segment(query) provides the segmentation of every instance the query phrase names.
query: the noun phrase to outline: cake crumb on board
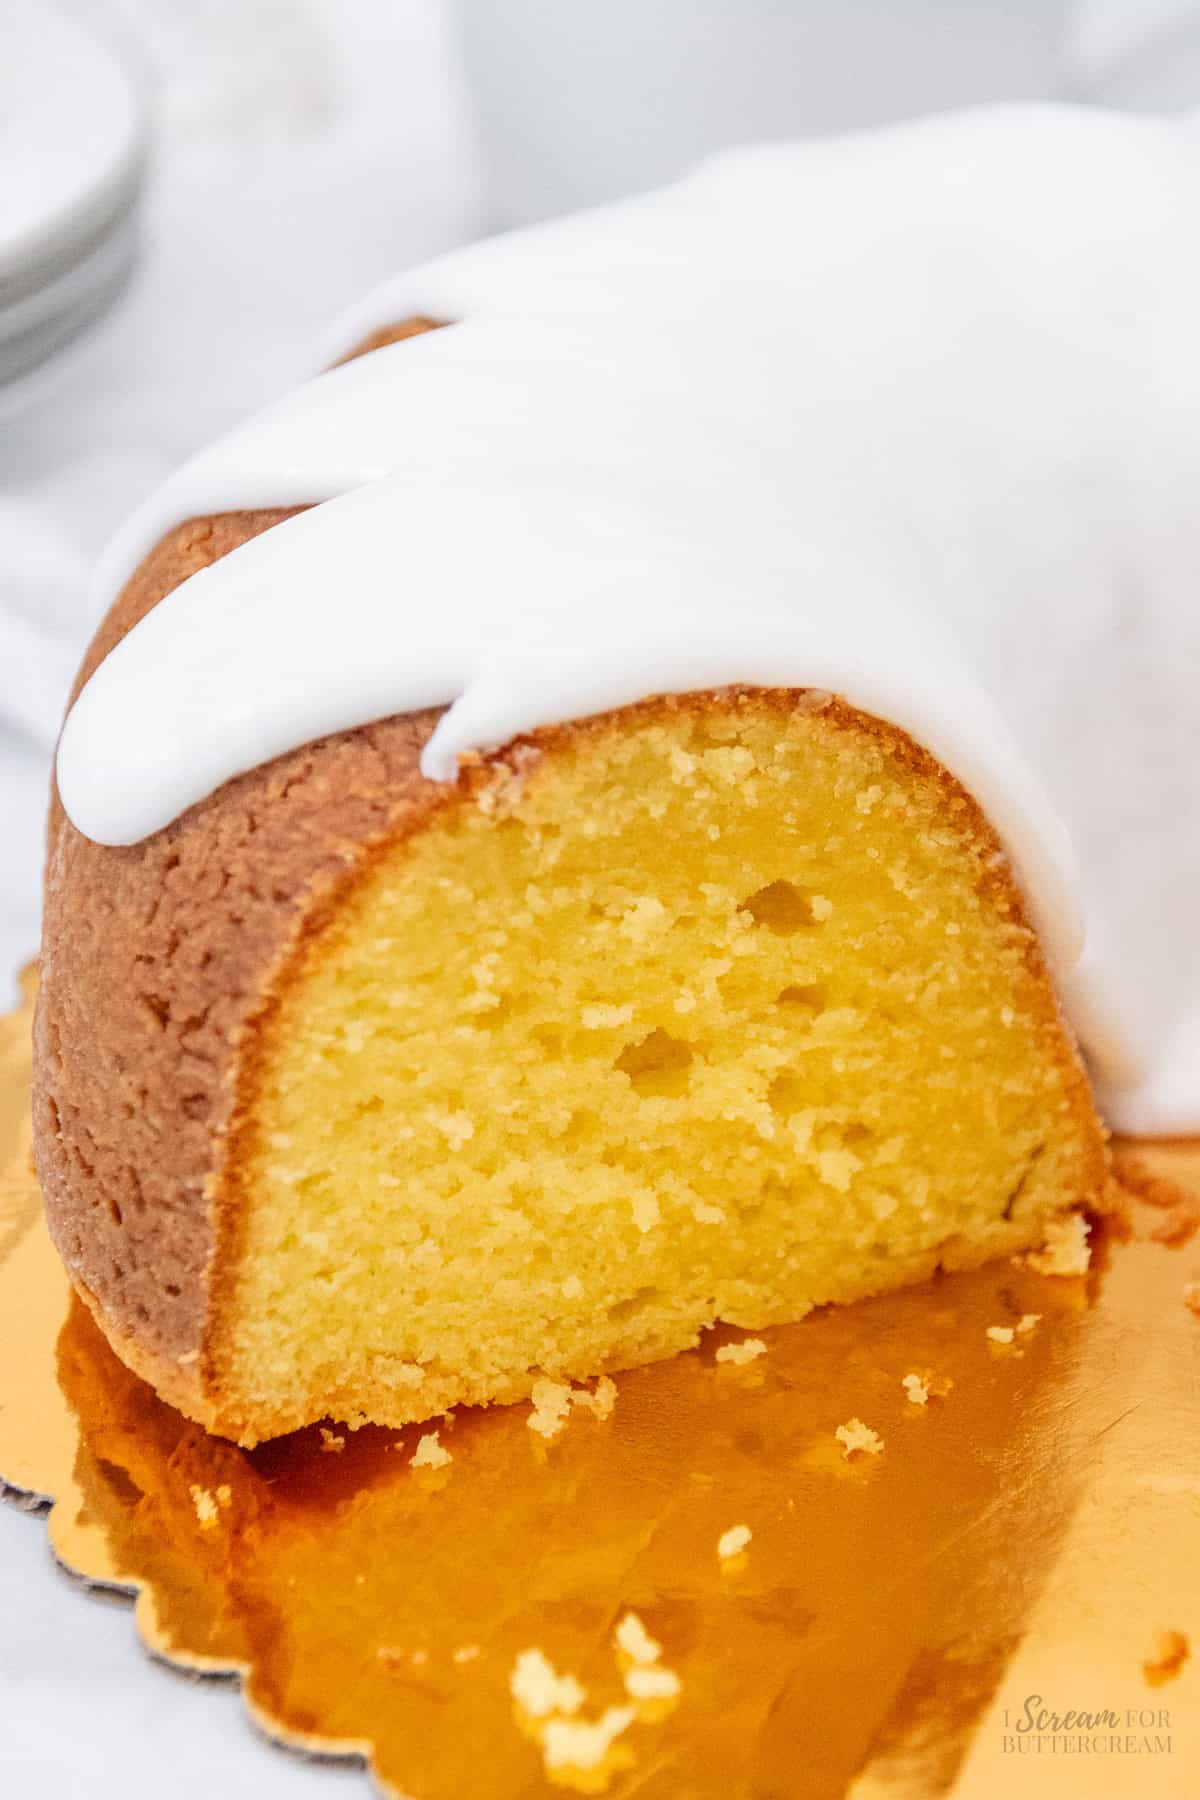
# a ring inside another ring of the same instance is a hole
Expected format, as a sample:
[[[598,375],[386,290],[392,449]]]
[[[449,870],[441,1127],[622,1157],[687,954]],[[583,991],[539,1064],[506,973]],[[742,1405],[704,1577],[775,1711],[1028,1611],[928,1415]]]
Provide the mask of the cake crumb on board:
[[[440,1443],[439,1431],[435,1430],[422,1435],[411,1459],[411,1467],[416,1468],[443,1468],[452,1461],[452,1454]]]
[[[519,1653],[510,1676],[510,1691],[518,1706],[532,1719],[544,1719],[553,1714],[574,1715],[584,1703],[585,1691],[574,1676],[559,1674],[541,1650],[536,1645]]]
[[[594,1390],[583,1388],[573,1389],[570,1394],[571,1403],[590,1412],[600,1421],[610,1418],[616,1403],[617,1389],[615,1382],[608,1376],[601,1376]]]
[[[1024,1259],[1028,1266],[1045,1275],[1072,1276],[1086,1273],[1090,1265],[1089,1222],[1082,1213],[1071,1213],[1051,1219],[1047,1227],[1045,1242],[1041,1249],[1027,1252]]]
[[[744,1524],[739,1524],[729,1528],[720,1536],[717,1546],[717,1556],[722,1561],[728,1561],[741,1554],[748,1547],[753,1535],[751,1528]]]
[[[598,1771],[609,1757],[616,1740],[634,1721],[636,1714],[632,1706],[611,1706],[594,1721],[555,1717],[545,1727],[541,1738],[544,1763],[547,1771],[569,1769],[584,1772]]]
[[[750,1338],[723,1345],[716,1350],[715,1359],[718,1363],[745,1365],[766,1353],[767,1346],[763,1340],[756,1338]]]
[[[843,1456],[848,1460],[859,1454],[875,1456],[884,1450],[884,1439],[860,1419],[856,1417],[836,1428],[835,1435],[843,1447]]]
[[[654,1664],[661,1656],[661,1644],[649,1634],[639,1616],[631,1611],[627,1611],[619,1622],[614,1632],[614,1646],[632,1663],[644,1666]]]
[[[675,1672],[659,1664],[652,1664],[647,1666],[638,1665],[626,1671],[624,1677],[625,1688],[631,1699],[639,1701],[673,1699],[678,1697],[681,1690],[680,1678]]]
[[[1015,1332],[1012,1326],[989,1326],[986,1331],[987,1338],[994,1343],[1007,1346],[1013,1344]]]
[[[556,1435],[566,1423],[570,1409],[571,1390],[568,1385],[543,1377],[534,1382],[531,1392],[531,1411],[526,1423],[529,1429],[548,1439]]]
[[[547,1439],[554,1437],[566,1426],[572,1405],[590,1412],[597,1420],[604,1421],[610,1417],[616,1404],[617,1386],[610,1376],[602,1376],[592,1390],[582,1386],[574,1389],[568,1383],[555,1381],[548,1377],[541,1377],[533,1385],[531,1392],[531,1411],[526,1422],[529,1429]]]
[[[218,1521],[220,1509],[230,1507],[232,1500],[232,1490],[229,1484],[223,1482],[214,1491],[194,1483],[190,1485],[189,1492],[198,1522],[202,1530],[209,1530],[215,1527]]]
[[[639,1705],[639,1716],[647,1722],[663,1717],[681,1693],[682,1683],[677,1673],[661,1664],[662,1646],[647,1630],[637,1613],[628,1610],[619,1622],[613,1634],[614,1646],[627,1695]]]

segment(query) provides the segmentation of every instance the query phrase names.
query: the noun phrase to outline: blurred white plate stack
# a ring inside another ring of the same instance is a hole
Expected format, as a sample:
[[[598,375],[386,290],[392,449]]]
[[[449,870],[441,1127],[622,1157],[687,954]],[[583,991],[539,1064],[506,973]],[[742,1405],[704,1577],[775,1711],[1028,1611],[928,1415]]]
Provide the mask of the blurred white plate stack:
[[[137,212],[145,161],[146,115],[138,83],[113,50],[76,19],[44,0],[0,0],[0,323],[0,408],[19,380],[103,312],[124,281],[133,261]]]

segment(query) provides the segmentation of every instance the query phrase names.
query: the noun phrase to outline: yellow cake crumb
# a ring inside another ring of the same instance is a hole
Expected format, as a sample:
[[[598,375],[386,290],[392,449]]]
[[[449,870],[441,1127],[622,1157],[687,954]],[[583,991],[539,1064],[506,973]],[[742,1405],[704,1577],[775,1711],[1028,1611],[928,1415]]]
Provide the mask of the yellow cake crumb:
[[[531,1411],[527,1421],[528,1428],[547,1438],[555,1437],[567,1422],[572,1405],[590,1412],[601,1422],[610,1417],[615,1407],[617,1392],[616,1383],[609,1376],[602,1376],[592,1391],[583,1386],[574,1389],[568,1384],[541,1377],[533,1386]]]
[[[720,1363],[739,1365],[747,1364],[766,1352],[767,1346],[763,1340],[756,1338],[750,1338],[738,1342],[726,1344],[717,1349],[715,1360]]]
[[[1027,1335],[1033,1332],[1041,1321],[1042,1315],[1038,1313],[1025,1313],[1018,1320],[1015,1328],[1017,1335]]]
[[[527,1421],[528,1428],[546,1438],[554,1437],[565,1424],[569,1414],[571,1398],[571,1391],[568,1385],[543,1377],[534,1382],[531,1392],[531,1411]]]
[[[991,1326],[986,1329],[986,1335],[990,1341],[1003,1345],[1011,1345],[1015,1336],[1014,1328],[1010,1326]]]
[[[346,1441],[345,1437],[324,1427],[320,1427],[321,1449],[323,1453],[339,1454],[344,1450]]]
[[[1081,1213],[1072,1213],[1051,1218],[1047,1226],[1045,1244],[1040,1250],[1029,1251],[1025,1259],[1030,1267],[1043,1274],[1061,1276],[1073,1276],[1085,1273],[1090,1265],[1089,1222]]]
[[[858,1453],[877,1455],[884,1449],[884,1441],[881,1436],[856,1417],[836,1429],[835,1435],[843,1447],[843,1455],[848,1460]]]
[[[585,1700],[585,1690],[572,1675],[560,1675],[538,1647],[530,1647],[518,1655],[510,1677],[510,1690],[515,1701],[530,1718],[543,1719],[552,1714],[574,1715]]]
[[[477,1644],[468,1644],[455,1649],[452,1655],[452,1661],[456,1664],[465,1664],[475,1660],[481,1655],[480,1648]]]
[[[718,1540],[717,1549],[718,1558],[723,1561],[731,1559],[744,1551],[752,1539],[753,1533],[747,1525],[739,1524],[726,1530]]]
[[[658,1661],[661,1655],[661,1645],[647,1631],[639,1616],[630,1610],[622,1617],[614,1631],[614,1645],[634,1664],[648,1666]]]
[[[594,1390],[583,1388],[573,1389],[570,1394],[570,1403],[591,1412],[595,1418],[601,1421],[607,1420],[611,1415],[616,1404],[617,1390],[615,1382],[609,1376],[601,1376]]]
[[[630,1697],[638,1701],[676,1698],[681,1690],[680,1677],[673,1671],[660,1665],[634,1666],[624,1673],[625,1688]]]
[[[616,1740],[633,1722],[636,1715],[632,1706],[610,1707],[595,1721],[554,1718],[546,1726],[542,1734],[543,1759],[547,1770],[559,1769],[595,1770],[603,1764]]]
[[[215,1496],[211,1491],[193,1483],[189,1490],[198,1522],[203,1530],[211,1528],[217,1523],[218,1513],[218,1504]]]
[[[909,1401],[914,1405],[923,1407],[927,1404],[930,1390],[926,1381],[916,1373],[911,1373],[904,1376],[901,1381],[901,1385],[904,1390]]]
[[[232,1489],[228,1483],[221,1483],[214,1491],[196,1484],[190,1484],[189,1491],[198,1521],[202,1529],[211,1529],[217,1522],[220,1508],[229,1508],[232,1502]]]
[[[423,1434],[411,1459],[411,1466],[415,1468],[442,1468],[452,1461],[451,1453],[439,1442],[439,1431],[435,1429],[431,1432]]]

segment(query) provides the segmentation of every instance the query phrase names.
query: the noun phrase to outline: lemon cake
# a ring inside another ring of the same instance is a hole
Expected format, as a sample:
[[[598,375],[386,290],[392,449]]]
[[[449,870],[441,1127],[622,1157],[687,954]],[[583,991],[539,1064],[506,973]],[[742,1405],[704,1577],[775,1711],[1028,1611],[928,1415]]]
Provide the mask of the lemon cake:
[[[389,285],[343,323],[325,374],[183,468],[122,532],[99,571],[106,615],[85,662],[60,745],[51,817],[36,1040],[35,1149],[53,1235],[73,1280],[120,1355],[190,1416],[246,1445],[323,1417],[397,1424],[672,1355],[719,1319],[753,1330],[997,1255],[1082,1239],[1069,1220],[1104,1201],[1107,1121],[1151,1133],[1200,1125],[1186,941],[1168,983],[1154,930],[1121,934],[1132,883],[1097,881],[1102,805],[1120,812],[1122,775],[1078,757],[1073,670],[1046,665],[1045,644],[1105,645],[1131,583],[1142,611],[1123,627],[1128,707],[1106,729],[1149,732],[1135,632],[1186,629],[1188,486],[1176,394],[1143,382],[1146,331],[1186,326],[1200,286],[1182,222],[1196,148],[1179,127],[1035,109],[976,114],[843,142],[732,153],[662,193],[475,247]],[[1145,919],[1177,917],[1184,865],[1141,861]],[[1087,664],[1100,703],[1109,677],[1102,647]],[[1158,724],[1184,733],[1167,696]]]

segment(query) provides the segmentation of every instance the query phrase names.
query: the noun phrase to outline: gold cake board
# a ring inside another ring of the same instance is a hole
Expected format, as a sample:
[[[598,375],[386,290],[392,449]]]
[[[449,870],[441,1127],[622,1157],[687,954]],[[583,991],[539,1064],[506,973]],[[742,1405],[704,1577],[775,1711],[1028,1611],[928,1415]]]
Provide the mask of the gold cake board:
[[[0,1471],[14,1489],[55,1499],[48,1528],[55,1555],[86,1581],[137,1591],[136,1624],[147,1647],[185,1669],[238,1672],[249,1709],[271,1736],[314,1752],[363,1755],[382,1791],[419,1800],[497,1800],[570,1788],[644,1800],[930,1800],[1169,1800],[1200,1794],[1200,1322],[1182,1301],[1200,1262],[1185,1219],[1136,1203],[1129,1238],[1102,1246],[1091,1276],[1063,1281],[1003,1263],[765,1333],[767,1353],[742,1366],[714,1359],[728,1332],[708,1333],[702,1350],[620,1377],[609,1419],[579,1407],[549,1441],[528,1429],[528,1406],[459,1412],[440,1429],[453,1461],[437,1470],[409,1466],[421,1430],[307,1431],[247,1453],[210,1437],[169,1409],[120,1364],[70,1290],[47,1237],[28,1160],[28,1007],[0,1023]],[[627,1608],[637,1612],[682,1683],[677,1702],[642,1703],[598,1769],[547,1766],[537,1727],[515,1708],[508,1681],[518,1652],[534,1646],[585,1687],[584,1720],[626,1701],[612,1630]],[[1147,1166],[1200,1194],[1200,1147],[1143,1150]],[[834,1432],[857,1417],[882,1436],[883,1452],[846,1459]],[[910,1372],[951,1387],[919,1407],[900,1385]],[[717,1539],[743,1522],[754,1534],[744,1553],[721,1563]],[[986,1335],[1033,1312],[1040,1322],[1005,1345]]]

